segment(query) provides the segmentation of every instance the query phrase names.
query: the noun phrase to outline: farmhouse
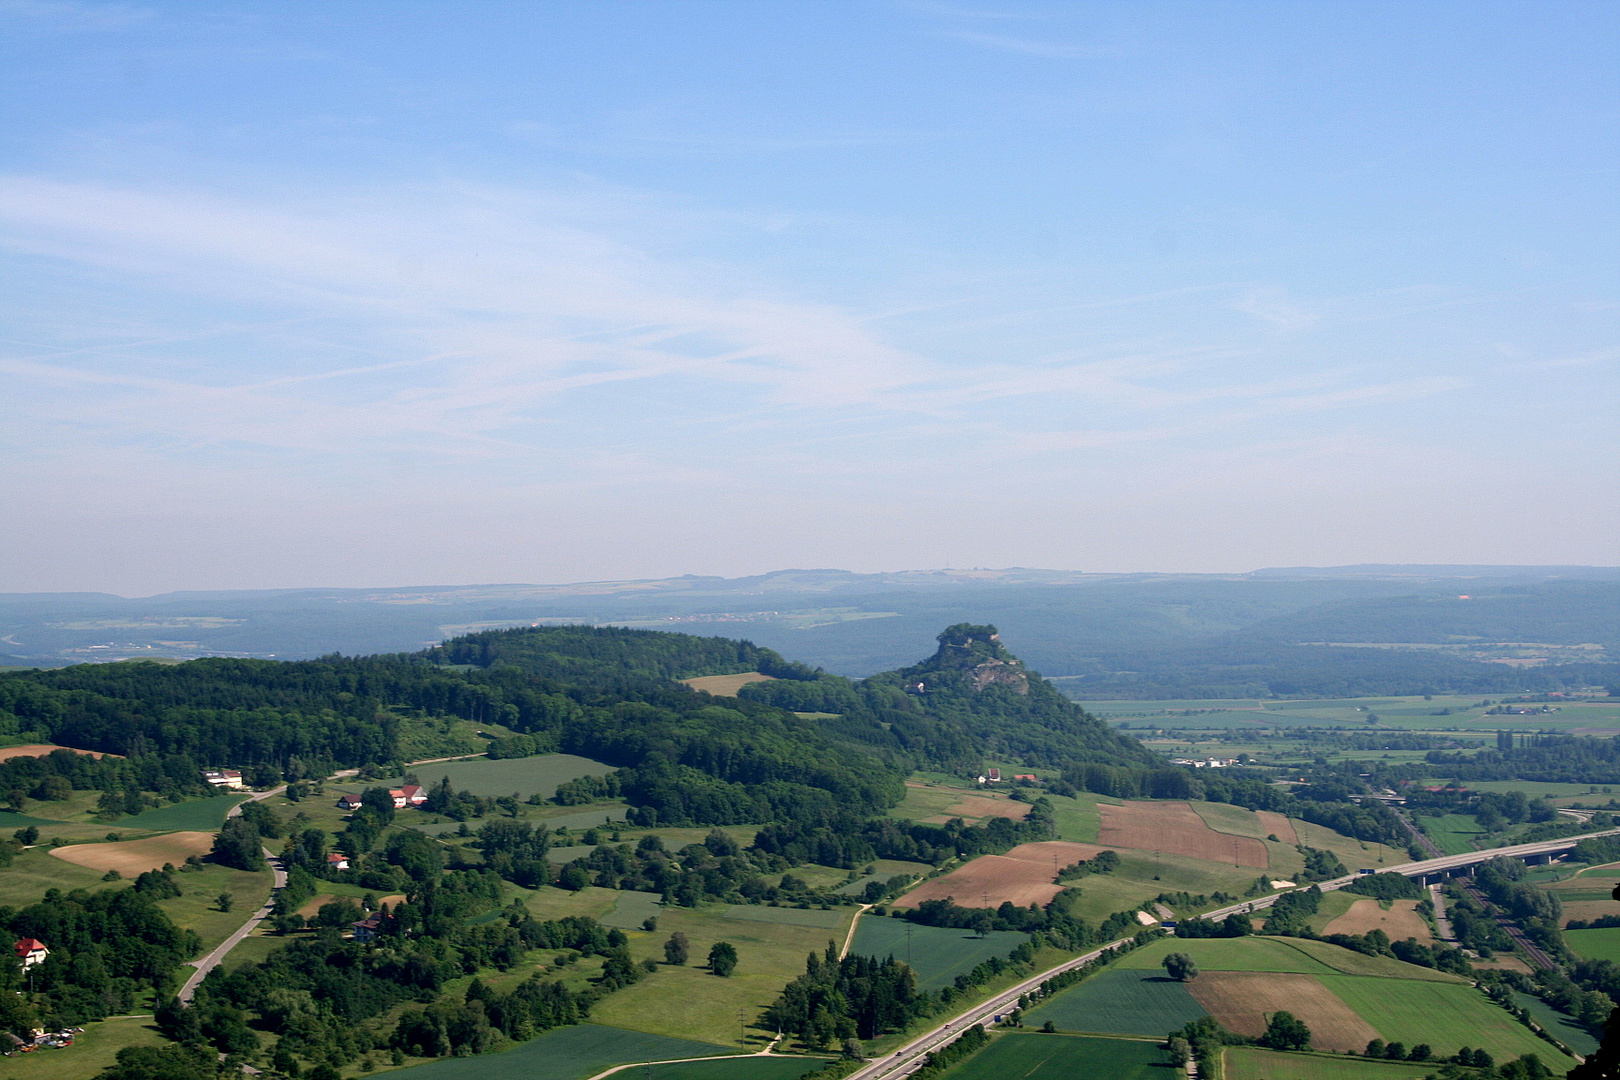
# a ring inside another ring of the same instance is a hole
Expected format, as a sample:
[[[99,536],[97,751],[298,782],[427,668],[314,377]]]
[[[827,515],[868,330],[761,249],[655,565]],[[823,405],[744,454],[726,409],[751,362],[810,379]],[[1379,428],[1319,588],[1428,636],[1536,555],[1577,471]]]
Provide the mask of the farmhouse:
[[[334,870],[346,870],[350,868],[350,864],[348,858],[342,854],[334,852],[327,855],[326,860],[329,869]]]
[[[39,940],[32,938],[24,938],[17,941],[14,946],[14,950],[24,969],[43,962],[49,954],[49,949]]]
[[[366,919],[352,923],[353,939],[358,942],[368,942],[374,940],[380,932],[382,921],[382,915],[372,915]]]
[[[357,810],[363,805],[362,796],[358,795],[344,794],[338,801],[336,805],[339,809],[347,811]]]
[[[218,769],[216,770],[204,770],[203,775],[206,782],[215,787],[239,790],[246,787],[240,771],[229,769]]]
[[[426,791],[419,785],[404,785],[401,789],[391,790],[389,794],[393,796],[396,809],[402,809],[408,806],[417,808],[427,801]]]

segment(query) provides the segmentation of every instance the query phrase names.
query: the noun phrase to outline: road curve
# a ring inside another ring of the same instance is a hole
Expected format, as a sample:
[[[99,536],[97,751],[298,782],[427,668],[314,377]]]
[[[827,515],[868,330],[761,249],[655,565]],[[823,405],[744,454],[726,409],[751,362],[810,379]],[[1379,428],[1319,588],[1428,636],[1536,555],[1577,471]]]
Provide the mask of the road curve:
[[[277,893],[287,884],[287,875],[281,861],[265,848],[264,853],[273,871],[273,886],[270,895],[262,906],[240,927],[229,937],[211,952],[201,959],[193,962],[197,970],[187,979],[178,996],[180,1001],[189,1004],[200,984],[210,971],[219,965],[230,951],[246,937],[266,918],[271,914]]]

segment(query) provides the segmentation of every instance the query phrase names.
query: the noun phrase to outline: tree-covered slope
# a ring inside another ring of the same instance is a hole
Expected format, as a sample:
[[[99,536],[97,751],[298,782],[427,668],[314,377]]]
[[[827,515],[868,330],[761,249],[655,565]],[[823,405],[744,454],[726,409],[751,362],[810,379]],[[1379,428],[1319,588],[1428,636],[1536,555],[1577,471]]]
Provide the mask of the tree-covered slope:
[[[894,744],[924,764],[942,768],[978,768],[985,758],[1018,760],[1060,767],[1085,762],[1124,766],[1159,765],[1160,759],[1134,739],[1109,729],[1026,667],[1002,645],[995,626],[960,623],[939,634],[936,654],[917,664],[855,682],[827,675],[817,680],[752,684],[741,691],[743,697],[796,709],[841,713],[847,728],[860,723],[891,734]]]
[[[649,820],[714,824],[776,821],[833,812],[878,813],[900,800],[905,776],[916,767],[979,768],[986,758],[1017,758],[1063,766],[1083,761],[1139,767],[1156,761],[1150,751],[1099,724],[1007,654],[990,628],[964,624],[947,630],[934,657],[910,668],[855,683],[820,674],[746,642],[619,628],[541,627],[467,635],[418,654],[289,662],[207,659],[176,665],[121,663],[0,674],[0,732],[145,759],[237,766],[291,779],[326,775],[334,768],[398,762],[401,716],[411,714],[497,723],[523,735],[521,753],[561,751],[593,757],[620,768],[597,793],[625,796]],[[778,675],[759,695],[717,699],[674,680],[751,670]],[[837,717],[802,718],[794,711],[836,713]]]

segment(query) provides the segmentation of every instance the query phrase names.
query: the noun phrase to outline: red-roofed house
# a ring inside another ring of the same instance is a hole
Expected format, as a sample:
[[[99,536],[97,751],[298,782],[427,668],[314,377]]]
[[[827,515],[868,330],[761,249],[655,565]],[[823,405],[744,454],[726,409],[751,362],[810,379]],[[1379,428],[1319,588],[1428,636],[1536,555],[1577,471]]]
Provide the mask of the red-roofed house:
[[[345,794],[338,800],[337,808],[348,811],[359,809],[363,803],[362,796],[357,794]]]
[[[419,807],[427,801],[427,795],[424,788],[420,785],[408,784],[400,788],[400,793],[404,796],[406,804],[413,807]]]
[[[39,940],[32,938],[24,938],[17,941],[14,946],[16,954],[21,961],[24,968],[32,966],[43,962],[49,954],[49,949]]]
[[[326,859],[329,869],[336,870],[346,870],[350,868],[350,864],[348,858],[343,854],[334,852],[327,855]]]

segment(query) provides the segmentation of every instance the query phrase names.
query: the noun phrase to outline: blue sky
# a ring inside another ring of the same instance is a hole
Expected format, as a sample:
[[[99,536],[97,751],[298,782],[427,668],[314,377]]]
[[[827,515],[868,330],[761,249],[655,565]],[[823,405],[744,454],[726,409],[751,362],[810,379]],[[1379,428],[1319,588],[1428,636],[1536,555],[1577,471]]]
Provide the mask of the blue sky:
[[[1,591],[108,590],[579,580],[827,566],[871,570],[973,565],[1195,571],[1362,562],[1616,563],[1617,182],[1620,178],[1620,8],[1610,3],[1148,3],[717,2],[117,4],[0,0],[0,381]]]

